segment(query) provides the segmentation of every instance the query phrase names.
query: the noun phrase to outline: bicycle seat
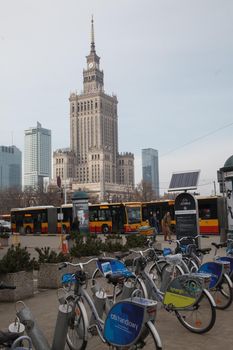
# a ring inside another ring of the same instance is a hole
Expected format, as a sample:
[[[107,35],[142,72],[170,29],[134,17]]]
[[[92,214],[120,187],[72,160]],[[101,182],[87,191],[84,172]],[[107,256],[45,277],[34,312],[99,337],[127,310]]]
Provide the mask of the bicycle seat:
[[[170,264],[175,265],[179,264],[182,260],[182,254],[176,254],[174,255],[168,255],[165,257],[166,261]]]
[[[0,345],[4,345],[6,343],[13,343],[14,339],[15,341],[19,336],[19,334],[18,333],[6,332],[0,331]]]
[[[222,248],[227,246],[227,242],[216,244],[218,243],[212,242],[211,245],[212,245],[217,248],[217,249]]]
[[[198,254],[199,252],[205,255],[206,254],[210,253],[211,249],[212,248],[201,248],[203,249],[199,248],[196,250]]]
[[[111,273],[113,274],[108,274],[106,277],[108,281],[108,283],[110,283],[116,286],[119,283],[123,283],[125,279],[124,275],[119,273]]]
[[[126,252],[124,253],[116,254],[115,257],[116,258],[119,260],[121,260],[126,257],[130,254],[130,252]]]

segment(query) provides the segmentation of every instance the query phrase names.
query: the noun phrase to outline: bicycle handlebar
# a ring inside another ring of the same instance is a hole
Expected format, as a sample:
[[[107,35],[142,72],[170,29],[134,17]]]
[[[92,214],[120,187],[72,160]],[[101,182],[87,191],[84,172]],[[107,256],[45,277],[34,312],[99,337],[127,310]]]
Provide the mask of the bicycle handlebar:
[[[204,238],[209,238],[209,236],[207,235],[203,235],[199,234],[193,237],[189,236],[184,236],[179,239],[175,240],[169,240],[169,243],[174,242],[179,244],[180,243],[184,240],[190,239],[194,240],[199,237]]]
[[[79,267],[82,269],[83,269],[83,266],[86,265],[87,265],[93,261],[97,261],[99,259],[97,258],[93,258],[89,260],[89,261],[81,263],[75,263],[67,262],[63,262],[61,266],[59,266],[59,270],[60,270],[68,266]]]
[[[7,290],[12,290],[16,289],[16,286],[8,285],[7,286],[4,282],[0,282],[0,290],[9,289]]]
[[[147,252],[148,251],[154,250],[154,248],[150,248],[152,247],[148,248],[144,250],[134,251],[136,250],[130,249],[131,254],[132,253],[135,253],[140,255],[143,256],[143,254]]]

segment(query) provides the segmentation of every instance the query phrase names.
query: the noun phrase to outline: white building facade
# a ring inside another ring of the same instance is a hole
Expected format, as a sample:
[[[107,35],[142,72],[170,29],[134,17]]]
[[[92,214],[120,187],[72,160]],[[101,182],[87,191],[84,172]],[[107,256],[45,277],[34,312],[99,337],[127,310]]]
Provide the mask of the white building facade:
[[[51,130],[43,128],[39,122],[37,122],[37,126],[25,130],[24,139],[24,187],[39,187],[43,186],[44,178],[51,178]]]

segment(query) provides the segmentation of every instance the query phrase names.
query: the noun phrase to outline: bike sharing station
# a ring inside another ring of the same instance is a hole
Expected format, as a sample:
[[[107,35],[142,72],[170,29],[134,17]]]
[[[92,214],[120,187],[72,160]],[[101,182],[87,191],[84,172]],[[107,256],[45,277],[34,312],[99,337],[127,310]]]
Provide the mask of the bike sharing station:
[[[233,240],[233,155],[226,160],[226,161],[223,167],[219,169],[217,173],[218,179],[218,181],[220,185],[220,192],[222,192],[224,197],[226,198],[226,220],[227,226],[224,239],[221,241],[225,241],[227,239]],[[233,252],[233,245],[232,240],[228,242],[227,250],[232,250]]]
[[[176,233],[177,239],[184,237],[189,237],[193,238],[199,234],[199,221],[198,206],[196,198],[191,194],[186,191],[191,190],[196,190],[200,171],[189,171],[191,172],[179,173],[173,173],[168,192],[173,192],[177,191],[181,192],[176,196],[175,201],[174,208],[176,224]]]

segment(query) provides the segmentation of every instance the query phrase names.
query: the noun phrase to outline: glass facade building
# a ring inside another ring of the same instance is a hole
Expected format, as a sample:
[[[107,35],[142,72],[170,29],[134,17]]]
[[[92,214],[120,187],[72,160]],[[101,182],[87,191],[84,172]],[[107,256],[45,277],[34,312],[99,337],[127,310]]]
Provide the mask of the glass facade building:
[[[142,175],[143,181],[151,184],[152,188],[153,191],[157,199],[158,197],[159,199],[159,172],[158,155],[158,151],[154,149],[150,148],[146,148],[148,149],[142,149]]]
[[[21,189],[22,187],[22,154],[20,150],[15,146],[0,146],[0,190],[4,190],[3,189],[16,187]]]

